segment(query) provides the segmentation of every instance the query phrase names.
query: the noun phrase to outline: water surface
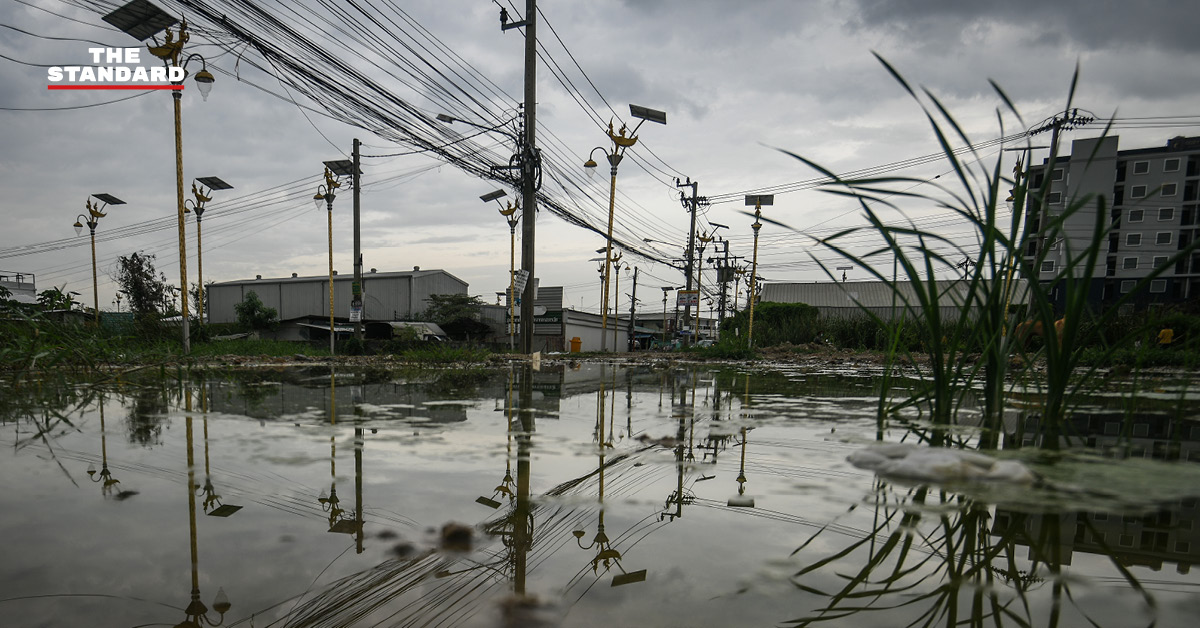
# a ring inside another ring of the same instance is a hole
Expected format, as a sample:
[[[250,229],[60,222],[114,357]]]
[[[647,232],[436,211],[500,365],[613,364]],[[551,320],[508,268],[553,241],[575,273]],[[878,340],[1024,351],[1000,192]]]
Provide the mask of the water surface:
[[[9,626],[173,626],[198,619],[247,626],[624,626],[927,625],[1190,626],[1200,614],[1200,580],[1190,571],[1200,554],[1200,464],[1200,425],[1188,411],[1187,386],[1165,381],[1134,405],[1118,384],[1082,403],[1073,419],[1079,447],[1047,454],[1017,430],[1036,418],[1013,407],[998,456],[1020,459],[1041,478],[1034,486],[979,485],[923,486],[885,481],[846,462],[847,455],[877,440],[916,442],[921,420],[877,422],[879,374],[863,368],[624,365],[592,363],[548,367],[403,371],[306,368],[155,374],[97,384],[54,380],[7,390],[0,417],[8,442],[0,459],[6,489],[0,496],[0,610]],[[973,429],[965,416],[956,434],[970,444]]]

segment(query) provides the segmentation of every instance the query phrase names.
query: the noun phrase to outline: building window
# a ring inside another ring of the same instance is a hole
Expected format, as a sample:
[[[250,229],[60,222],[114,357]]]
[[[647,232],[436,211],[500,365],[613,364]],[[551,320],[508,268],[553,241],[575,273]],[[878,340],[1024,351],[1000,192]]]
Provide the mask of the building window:
[[[1163,166],[1163,172],[1176,172],[1180,170],[1180,166],[1181,162],[1179,158],[1168,158],[1164,159]]]
[[[1174,207],[1166,207],[1164,208],[1160,208],[1158,214],[1158,221],[1169,221],[1174,219]]]
[[[1167,281],[1163,279],[1157,279],[1150,282],[1149,292],[1154,293],[1165,293],[1167,290]]]
[[[1057,205],[1062,203],[1062,192],[1052,192],[1047,195],[1047,203],[1050,204]]]
[[[1062,181],[1064,177],[1064,169],[1060,168],[1052,170],[1051,181]]]
[[[1168,257],[1166,256],[1155,256],[1153,259],[1153,266],[1155,269],[1164,267],[1167,263]]]
[[[1167,197],[1172,197],[1176,195],[1178,187],[1176,183],[1166,183],[1161,186],[1160,196]]]
[[[1138,161],[1133,163],[1133,174],[1149,174],[1149,161]]]
[[[1137,281],[1131,280],[1123,280],[1120,284],[1120,293],[1128,293],[1132,291]]]
[[[1137,233],[1132,233],[1126,235],[1126,246],[1132,247],[1135,246],[1140,246],[1141,242],[1141,234]]]
[[[1187,554],[1190,550],[1190,546],[1188,542],[1184,541],[1177,541],[1175,544],[1175,552],[1180,553]]]
[[[1128,213],[1128,220],[1130,223],[1137,222],[1142,222],[1144,218],[1144,210],[1140,209],[1131,209]]]
[[[1138,257],[1123,257],[1122,268],[1125,270],[1135,270],[1138,266]]]
[[[1170,245],[1172,242],[1172,232],[1157,232],[1156,235],[1156,239],[1155,241],[1156,245]]]
[[[1130,198],[1144,198],[1146,195],[1147,186],[1143,185],[1136,185],[1130,187]]]
[[[1043,261],[1040,268],[1041,272],[1054,272],[1055,268],[1055,261]]]

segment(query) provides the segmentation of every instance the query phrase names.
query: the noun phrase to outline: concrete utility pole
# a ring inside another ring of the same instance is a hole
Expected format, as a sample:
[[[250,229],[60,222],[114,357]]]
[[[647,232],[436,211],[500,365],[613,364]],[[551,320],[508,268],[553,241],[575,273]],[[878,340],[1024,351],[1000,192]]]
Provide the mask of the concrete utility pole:
[[[633,352],[636,346],[635,339],[635,308],[637,300],[636,293],[639,270],[635,265],[634,269],[633,286],[631,297],[630,318],[628,328],[628,351]]]
[[[354,138],[352,155],[353,161],[353,186],[352,190],[353,208],[353,276],[351,310],[351,316],[354,320],[354,336],[357,341],[361,342],[363,338],[363,329],[362,322],[364,295],[362,288],[362,262],[360,228],[360,190],[361,186],[360,167],[360,139]]]
[[[720,239],[720,243],[723,249],[723,260],[714,260],[717,266],[717,275],[720,288],[719,301],[717,319],[718,329],[721,320],[724,316],[726,306],[727,288],[728,281],[727,272],[729,257],[728,240]]]
[[[676,178],[676,188],[691,187],[692,193],[690,197],[686,197],[683,192],[680,192],[680,200],[684,207],[691,212],[688,242],[687,246],[685,275],[686,279],[686,289],[689,293],[689,300],[685,301],[683,322],[683,326],[688,326],[691,320],[690,313],[690,292],[692,288],[692,281],[694,257],[694,246],[696,217],[698,206],[701,200],[697,195],[698,182],[691,182],[689,177],[686,182],[681,182]],[[684,335],[684,346],[690,344],[688,336]]]
[[[536,194],[540,178],[540,156],[536,146],[536,61],[537,57],[536,36],[536,0],[526,0],[525,19],[517,22],[508,22],[506,10],[501,9],[501,20],[502,30],[525,26],[524,120],[522,141],[519,147],[519,159],[521,167],[522,221],[522,270],[527,277],[521,300],[520,336],[522,353],[529,354],[533,353],[535,281],[535,234]]]

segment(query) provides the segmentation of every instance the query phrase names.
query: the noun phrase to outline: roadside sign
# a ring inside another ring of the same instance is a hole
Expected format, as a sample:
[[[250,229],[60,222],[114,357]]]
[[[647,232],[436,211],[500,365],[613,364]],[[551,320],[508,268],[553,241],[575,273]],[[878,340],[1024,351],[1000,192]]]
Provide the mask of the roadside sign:
[[[515,271],[514,280],[515,290],[517,294],[522,294],[528,281],[529,275],[528,271],[523,269]]]
[[[699,290],[681,290],[677,292],[677,307],[699,307]]]

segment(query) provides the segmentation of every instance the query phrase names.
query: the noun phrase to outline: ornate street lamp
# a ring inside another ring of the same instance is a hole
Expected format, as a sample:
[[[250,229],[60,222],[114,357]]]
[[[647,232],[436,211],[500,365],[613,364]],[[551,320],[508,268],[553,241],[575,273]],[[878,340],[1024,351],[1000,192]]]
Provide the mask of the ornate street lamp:
[[[204,295],[202,267],[202,243],[201,222],[206,203],[211,200],[210,194],[214,191],[232,189],[232,186],[217,177],[203,177],[195,180],[192,186],[192,190],[195,200],[189,199],[185,201],[185,212],[193,212],[196,217],[198,264],[198,288],[197,319],[200,324],[204,324]],[[204,187],[208,187],[208,191],[204,191]],[[190,210],[187,204],[191,204]]]
[[[354,164],[351,160],[325,161],[324,178],[326,183],[318,186],[317,193],[312,197],[315,205],[319,210],[323,205],[327,208],[328,242],[329,317],[330,351],[332,357],[335,353],[335,345],[336,335],[334,317],[334,299],[332,221],[333,204],[336,197],[335,190],[341,187],[340,177],[352,174],[354,170]]]
[[[627,148],[635,145],[638,139],[636,134],[641,125],[647,120],[666,125],[666,113],[631,104],[630,109],[631,115],[641,120],[627,136],[627,127],[622,125],[619,132],[615,132],[611,119],[607,133],[612,143],[612,149],[604,154],[610,165],[610,187],[606,245],[605,280],[601,306],[602,316],[602,327],[601,348],[605,348],[607,344],[607,321],[609,297],[608,282],[612,260],[612,238],[615,202],[615,189],[618,166]],[[604,147],[596,147],[589,153],[589,159],[583,164],[590,175],[594,175],[598,163],[591,158],[597,150],[604,151]]]
[[[205,57],[195,53],[184,56],[183,50],[190,37],[185,20],[181,21],[177,33],[168,28],[176,22],[174,18],[146,0],[134,0],[102,18],[138,40],[152,38],[153,44],[147,44],[150,53],[161,59],[167,67],[181,67],[184,71],[172,90],[174,119],[178,238],[181,289],[184,296],[181,300],[183,353],[190,353],[190,325],[187,298],[187,281],[182,137],[181,106],[183,83],[187,76],[187,65],[198,58],[203,67],[195,75],[194,80],[203,100],[207,99],[216,78],[207,70]],[[166,28],[164,41],[160,46],[156,34]]]
[[[755,221],[751,226],[754,233],[754,240],[751,273],[748,286],[749,300],[749,312],[747,348],[753,349],[753,328],[755,303],[757,299],[757,259],[759,232],[762,226],[761,221],[761,206],[773,206],[773,195],[745,195],[745,206],[755,206]]]
[[[506,195],[505,190],[496,190],[479,197],[485,203],[495,200],[500,207],[499,212],[506,220],[510,228],[510,284],[508,292],[509,312],[509,343],[510,353],[515,351],[515,230],[520,218],[515,214],[520,208],[519,200],[516,204],[509,202],[507,206],[499,204],[499,199]],[[444,114],[439,114],[441,120]]]
[[[99,219],[107,215],[102,211],[109,205],[121,205],[125,202],[111,195],[102,193],[91,195],[101,202],[93,205],[90,199],[85,200],[85,204],[88,211],[87,215],[81,214],[77,216],[77,220],[73,225],[78,236],[80,234],[85,223],[90,231],[93,284],[94,310],[95,322],[99,325],[98,290],[95,242],[95,232]]]

